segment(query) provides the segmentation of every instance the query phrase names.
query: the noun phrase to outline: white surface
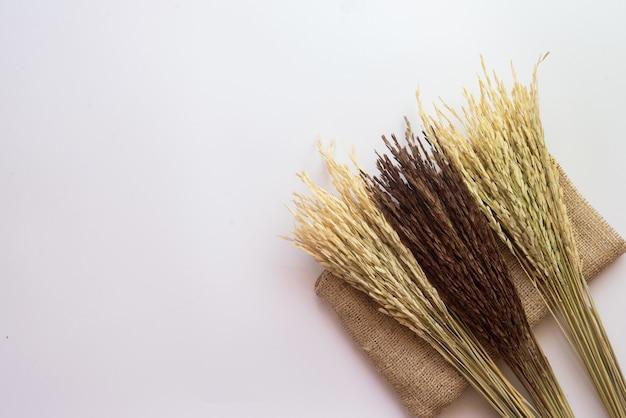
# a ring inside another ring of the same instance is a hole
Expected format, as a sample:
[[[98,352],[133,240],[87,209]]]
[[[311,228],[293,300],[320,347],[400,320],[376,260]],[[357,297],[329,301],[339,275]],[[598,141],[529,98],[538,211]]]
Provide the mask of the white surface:
[[[458,106],[462,86],[474,88],[480,53],[504,76],[512,59],[521,78],[526,80],[540,52],[553,52],[540,69],[542,108],[548,144],[584,195],[623,236],[626,232],[624,185],[626,66],[626,3],[620,1],[576,2],[422,1],[120,1],[103,2],[7,1],[0,3],[0,417],[407,417],[405,410],[340,327],[330,309],[315,297],[312,286],[321,269],[309,258],[275,236],[293,227],[287,205],[294,190],[305,191],[293,173],[305,169],[321,184],[329,183],[314,141],[336,139],[339,159],[355,144],[362,162],[370,165],[381,134],[402,131],[402,115],[415,116],[414,90],[419,84],[426,103],[440,95]],[[537,331],[578,417],[605,416],[581,371],[551,322]],[[623,257],[591,286],[619,360],[626,365],[626,338],[623,333],[626,263]],[[471,391],[444,413],[444,417],[482,417],[494,415]]]

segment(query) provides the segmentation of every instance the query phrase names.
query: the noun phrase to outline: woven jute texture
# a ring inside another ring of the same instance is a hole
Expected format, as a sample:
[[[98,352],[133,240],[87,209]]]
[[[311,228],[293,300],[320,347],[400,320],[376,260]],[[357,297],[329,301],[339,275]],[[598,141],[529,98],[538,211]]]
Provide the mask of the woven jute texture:
[[[317,295],[328,302],[353,340],[361,347],[373,365],[391,385],[404,405],[412,415],[424,418],[437,416],[443,409],[459,397],[469,384],[433,349],[425,342],[392,318],[378,311],[378,305],[366,295],[353,288],[326,270],[319,277],[315,286]],[[569,216],[572,222],[579,253],[582,259],[585,278],[592,279],[617,258],[626,251],[626,243],[586,201],[575,189],[562,170],[561,179]],[[519,292],[531,325],[536,325],[549,311],[512,254],[501,244],[501,251],[510,269],[515,284]]]

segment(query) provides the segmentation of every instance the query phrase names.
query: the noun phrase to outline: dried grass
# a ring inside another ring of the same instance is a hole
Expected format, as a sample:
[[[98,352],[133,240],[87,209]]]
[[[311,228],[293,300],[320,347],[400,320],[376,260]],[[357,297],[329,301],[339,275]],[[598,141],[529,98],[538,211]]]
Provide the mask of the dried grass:
[[[516,290],[510,278],[508,269],[498,250],[496,239],[485,217],[467,188],[459,171],[450,162],[445,151],[431,148],[427,137],[422,140],[416,139],[407,120],[406,145],[401,145],[394,135],[390,141],[383,137],[392,157],[380,154],[377,163],[379,174],[375,177],[364,175],[368,180],[374,200],[419,264],[446,304],[493,352],[504,359],[521,381],[534,401],[541,416],[570,418],[574,416],[551,368],[533,335]]]
[[[510,93],[497,75],[489,76],[483,63],[483,75],[480,79],[480,93],[478,98],[466,92],[467,107],[460,114],[444,104],[444,110],[437,108],[435,117],[429,117],[421,108],[422,118],[431,128],[430,133],[437,136],[436,145],[447,152],[462,172],[467,185],[489,220],[491,227],[513,252],[543,297],[590,377],[610,417],[626,417],[626,387],[623,376],[607,337],[583,275],[564,201],[555,163],[546,148],[539,110],[537,66],[530,86],[526,87],[515,79]]]
[[[369,295],[380,304],[382,310],[415,332],[432,346],[466,378],[485,398],[501,416],[514,417],[531,417],[535,414],[526,401],[503,376],[477,340],[457,318],[448,310],[436,291],[426,279],[423,272],[409,251],[401,242],[397,234],[374,204],[364,181],[360,176],[352,174],[349,167],[337,164],[331,157],[331,150],[324,152],[320,149],[339,195],[333,194],[313,184],[305,173],[301,174],[302,179],[312,191],[311,197],[296,194],[294,215],[296,226],[292,237],[285,237],[295,246],[310,254],[322,265],[353,286]]]

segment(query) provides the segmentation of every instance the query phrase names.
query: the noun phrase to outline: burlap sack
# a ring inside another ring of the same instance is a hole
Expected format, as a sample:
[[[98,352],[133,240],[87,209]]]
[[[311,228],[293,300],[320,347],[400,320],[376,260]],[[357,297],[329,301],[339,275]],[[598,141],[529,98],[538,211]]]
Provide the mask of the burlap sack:
[[[374,366],[391,385],[410,413],[419,417],[435,417],[444,408],[458,398],[469,384],[432,348],[408,329],[402,326],[392,318],[378,311],[376,303],[363,293],[359,292],[325,270],[318,279],[315,288],[317,295],[329,303],[350,335],[366,354]],[[561,170],[561,181],[564,191],[569,216],[572,222],[586,278],[592,279],[617,258],[626,251],[626,243],[585,200],[575,189]],[[530,322],[534,326],[548,313],[547,308],[511,253],[501,244],[502,252],[510,268],[515,283],[519,291]]]

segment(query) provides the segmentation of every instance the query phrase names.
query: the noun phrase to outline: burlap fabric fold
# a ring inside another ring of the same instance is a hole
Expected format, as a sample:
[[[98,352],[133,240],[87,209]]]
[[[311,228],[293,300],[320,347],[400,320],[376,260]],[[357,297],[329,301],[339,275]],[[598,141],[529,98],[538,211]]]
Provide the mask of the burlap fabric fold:
[[[411,414],[424,418],[437,416],[443,409],[459,397],[469,384],[431,347],[407,328],[401,325],[392,318],[378,311],[378,305],[366,295],[356,290],[325,270],[314,285],[317,295],[329,303],[347,331],[366,354],[373,365],[391,385],[402,402]],[[572,222],[576,240],[583,265],[585,277],[592,279],[617,258],[626,251],[626,243],[584,199],[561,170],[561,179],[569,216]],[[534,326],[548,313],[547,308],[513,256],[502,244],[502,253],[511,271],[514,282],[520,294],[530,322]]]

